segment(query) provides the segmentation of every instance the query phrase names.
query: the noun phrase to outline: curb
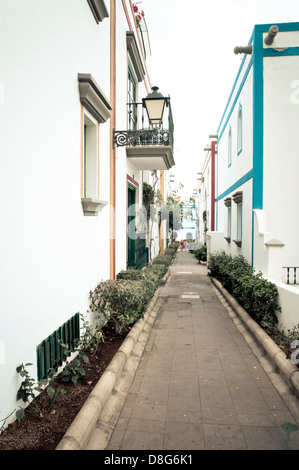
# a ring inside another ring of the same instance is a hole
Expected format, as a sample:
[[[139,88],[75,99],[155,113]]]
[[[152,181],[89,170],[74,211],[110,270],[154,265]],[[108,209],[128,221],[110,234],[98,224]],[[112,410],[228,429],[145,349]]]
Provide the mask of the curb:
[[[218,280],[211,277],[211,280],[214,285],[227,302],[233,311],[245,326],[247,331],[239,324],[235,321],[239,330],[242,332],[247,342],[251,345],[252,349],[256,348],[253,342],[256,341],[260,349],[258,352],[260,356],[268,358],[275,368],[272,372],[278,372],[288,386],[289,390],[283,390],[283,394],[287,396],[291,390],[291,392],[296,400],[292,405],[299,421],[299,405],[297,401],[299,397],[299,369],[288,359],[286,357],[279,347],[272,339],[252,318],[246,311],[222,285]],[[248,332],[251,333],[251,337],[248,336]]]
[[[117,420],[144,349],[150,332],[158,311],[158,300],[160,292],[160,288],[158,288],[148,306],[143,318],[141,318],[135,323],[92,391],[76,417],[59,443],[55,450],[105,450]],[[166,283],[170,273],[169,269],[160,282],[161,287]]]

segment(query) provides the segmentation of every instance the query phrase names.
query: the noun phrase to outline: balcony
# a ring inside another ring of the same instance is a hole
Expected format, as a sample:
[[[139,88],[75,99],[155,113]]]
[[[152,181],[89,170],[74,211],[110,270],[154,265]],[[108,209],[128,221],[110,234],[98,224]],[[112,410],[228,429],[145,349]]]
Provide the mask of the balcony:
[[[175,163],[173,155],[173,140],[174,128],[170,102],[170,98],[165,98],[158,92],[155,86],[153,93],[149,94],[147,98],[143,99],[142,103],[128,103],[129,129],[124,131],[118,131],[114,130],[113,139],[114,146],[121,147],[125,147],[127,158],[140,170],[169,170]],[[141,122],[141,128],[137,130],[137,123]],[[161,106],[158,110],[153,107]],[[145,114],[144,110],[147,110],[147,117]]]

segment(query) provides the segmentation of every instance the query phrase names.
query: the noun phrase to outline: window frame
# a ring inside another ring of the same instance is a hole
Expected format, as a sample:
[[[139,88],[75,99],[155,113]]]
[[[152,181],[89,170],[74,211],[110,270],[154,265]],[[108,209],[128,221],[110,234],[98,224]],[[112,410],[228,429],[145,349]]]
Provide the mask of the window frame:
[[[225,238],[228,243],[230,243],[231,239],[232,217],[232,212],[231,197],[229,197],[224,200],[224,203],[227,208],[226,217],[227,220],[226,223],[226,234]]]
[[[243,230],[243,192],[241,191],[237,191],[236,193],[232,195],[233,200],[235,203],[237,208],[236,221],[236,237],[237,237],[234,241],[237,246],[240,247],[242,246]]]
[[[87,0],[89,6],[96,22],[98,24],[104,20],[104,19],[109,17],[109,14],[104,0]]]
[[[138,81],[134,73],[134,69],[129,60],[128,71],[128,130],[137,130],[138,124],[137,100],[138,90]],[[136,103],[134,107],[130,106],[134,103]]]
[[[238,241],[242,241],[243,231],[243,207],[242,202],[238,202],[240,203],[237,203],[237,239]]]
[[[83,198],[88,198],[99,199],[99,124],[90,114],[87,110],[83,108],[83,186],[82,191]]]
[[[95,216],[109,203],[99,199],[100,163],[99,146],[100,124],[106,123],[111,116],[112,107],[110,103],[92,75],[78,73],[79,94],[81,105],[81,200],[84,216]],[[92,197],[87,197],[91,195],[85,191],[85,184],[87,184],[86,175],[86,169],[84,152],[86,151],[85,144],[87,134],[85,135],[84,123],[87,122],[85,115],[88,116],[89,123],[93,123],[95,132],[93,136],[96,156],[94,158],[96,162],[95,170],[96,174],[96,185],[97,189],[92,192]]]

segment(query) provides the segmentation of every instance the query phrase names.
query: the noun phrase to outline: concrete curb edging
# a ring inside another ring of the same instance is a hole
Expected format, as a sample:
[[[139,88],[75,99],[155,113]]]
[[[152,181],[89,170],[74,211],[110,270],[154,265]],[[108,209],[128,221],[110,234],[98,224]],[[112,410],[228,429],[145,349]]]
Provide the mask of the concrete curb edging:
[[[211,277],[212,282],[228,303],[232,309],[242,321],[260,347],[263,355],[266,355],[287,384],[291,392],[292,392],[298,400],[299,396],[299,370],[285,355],[276,343],[272,339],[252,318],[246,311],[222,285],[218,280]]]
[[[143,316],[135,323],[122,344],[102,375],[74,420],[61,440],[55,450],[104,450],[112,433],[126,396],[126,394],[133,379],[135,371],[139,362],[158,311],[157,305],[160,291],[158,287]],[[161,286],[165,285],[170,273],[169,269],[160,282]]]

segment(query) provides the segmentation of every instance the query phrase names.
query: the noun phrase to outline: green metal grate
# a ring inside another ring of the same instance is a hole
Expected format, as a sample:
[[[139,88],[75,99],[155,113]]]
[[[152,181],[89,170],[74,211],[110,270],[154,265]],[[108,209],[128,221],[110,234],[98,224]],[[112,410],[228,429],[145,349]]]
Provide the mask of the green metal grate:
[[[80,317],[78,312],[37,346],[37,372],[38,380],[46,379],[49,375],[49,369],[56,369],[61,366],[64,360],[64,350],[59,341],[67,344],[70,351],[74,350],[76,346],[76,342],[80,337]]]

